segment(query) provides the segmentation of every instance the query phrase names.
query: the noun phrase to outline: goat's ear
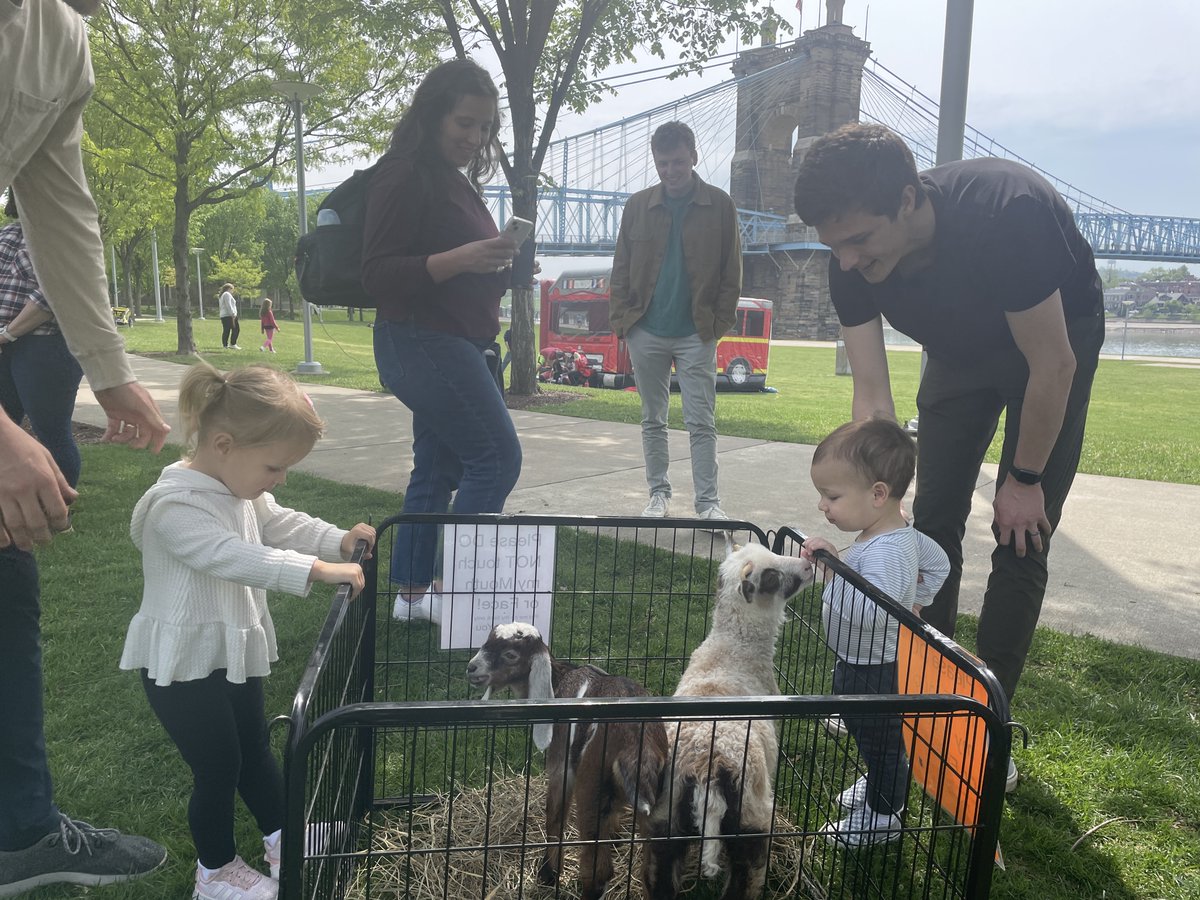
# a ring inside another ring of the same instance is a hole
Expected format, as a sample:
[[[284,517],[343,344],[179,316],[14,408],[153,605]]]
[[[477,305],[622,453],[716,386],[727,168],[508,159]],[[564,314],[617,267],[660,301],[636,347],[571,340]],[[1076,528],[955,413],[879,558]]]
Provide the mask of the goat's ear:
[[[540,723],[533,726],[533,737],[534,743],[537,749],[544,752],[549,746],[553,737],[553,724],[549,723]]]
[[[530,662],[530,668],[528,684],[528,699],[552,699],[554,696],[552,680],[552,670],[550,654],[546,648],[542,647],[534,655]]]
[[[555,696],[553,692],[551,659],[548,649],[542,647],[533,657],[530,664],[528,699],[551,699]],[[535,724],[532,731],[535,747],[544,752],[551,742],[554,728],[551,723]]]

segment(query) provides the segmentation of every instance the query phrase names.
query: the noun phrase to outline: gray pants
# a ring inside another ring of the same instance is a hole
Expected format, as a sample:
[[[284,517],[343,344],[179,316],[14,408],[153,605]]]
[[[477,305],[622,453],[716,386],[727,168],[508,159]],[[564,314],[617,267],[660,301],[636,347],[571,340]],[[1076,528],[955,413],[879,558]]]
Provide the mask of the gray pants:
[[[636,327],[625,337],[642,406],[642,440],[649,494],[663,493],[670,497],[668,429],[671,366],[674,361],[682,397],[684,422],[689,435],[696,513],[719,505],[715,418],[716,341],[704,342],[697,335],[675,338],[663,338]]]

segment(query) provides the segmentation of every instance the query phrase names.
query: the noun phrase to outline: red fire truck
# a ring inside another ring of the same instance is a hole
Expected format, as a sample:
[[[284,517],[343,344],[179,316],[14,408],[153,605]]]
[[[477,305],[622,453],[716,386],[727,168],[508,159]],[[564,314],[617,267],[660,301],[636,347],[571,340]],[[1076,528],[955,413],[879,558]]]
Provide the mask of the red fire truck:
[[[591,385],[621,388],[634,384],[634,376],[625,342],[616,337],[609,325],[609,289],[611,269],[564,272],[556,281],[542,281],[540,319],[540,347],[543,357],[549,361],[567,355],[582,354],[592,370],[586,382]],[[767,374],[773,305],[770,300],[743,297],[739,299],[735,324],[717,345],[717,389],[759,391],[764,388]]]

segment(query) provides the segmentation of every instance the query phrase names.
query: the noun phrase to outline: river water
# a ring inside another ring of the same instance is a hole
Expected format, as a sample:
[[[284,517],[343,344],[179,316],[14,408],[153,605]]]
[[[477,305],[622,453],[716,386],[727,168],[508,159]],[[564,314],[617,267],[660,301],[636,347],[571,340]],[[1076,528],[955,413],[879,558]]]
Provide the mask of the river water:
[[[1138,323],[1130,324],[1127,330],[1121,320],[1107,322],[1106,339],[1101,351],[1105,355],[1129,358],[1142,357],[1162,357],[1200,359],[1200,325],[1186,325]],[[885,344],[900,346],[916,344],[910,338],[885,326]]]

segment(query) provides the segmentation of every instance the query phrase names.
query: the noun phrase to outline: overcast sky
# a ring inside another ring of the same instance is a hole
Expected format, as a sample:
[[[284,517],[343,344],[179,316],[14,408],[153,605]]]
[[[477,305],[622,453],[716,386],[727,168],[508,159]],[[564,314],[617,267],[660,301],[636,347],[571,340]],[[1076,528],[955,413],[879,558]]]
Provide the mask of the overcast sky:
[[[1194,0],[977,0],[974,7],[967,123],[1051,173],[1108,202],[1132,212],[1200,218],[1200,4]],[[875,59],[935,100],[939,98],[946,0],[846,0],[843,21],[870,43]],[[564,136],[608,123],[733,76],[723,65],[698,78],[636,85],[579,116],[566,116],[558,133]],[[805,0],[802,28],[816,28],[819,11],[824,22],[824,2]],[[775,2],[774,9],[795,27],[801,19],[792,1]],[[655,65],[649,56],[634,69]]]

